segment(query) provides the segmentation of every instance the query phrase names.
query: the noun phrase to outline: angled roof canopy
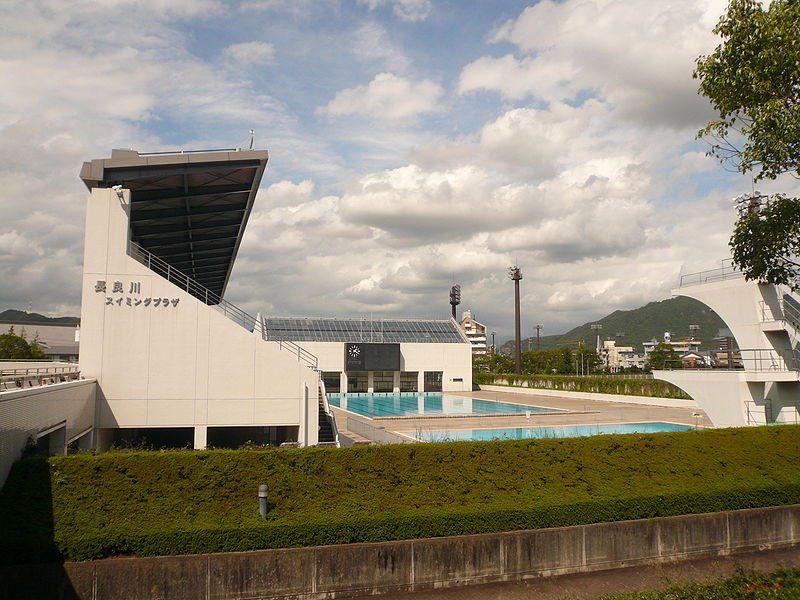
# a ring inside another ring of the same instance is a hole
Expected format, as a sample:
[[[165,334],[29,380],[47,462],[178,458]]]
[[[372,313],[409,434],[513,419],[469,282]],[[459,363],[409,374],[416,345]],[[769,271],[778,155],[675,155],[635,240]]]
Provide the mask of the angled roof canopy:
[[[141,153],[131,150],[113,150],[111,159],[97,159],[84,163],[80,176],[88,188],[121,186],[131,192],[130,224],[132,241],[219,296],[223,295],[268,158],[267,151],[225,149],[206,151],[170,153]]]

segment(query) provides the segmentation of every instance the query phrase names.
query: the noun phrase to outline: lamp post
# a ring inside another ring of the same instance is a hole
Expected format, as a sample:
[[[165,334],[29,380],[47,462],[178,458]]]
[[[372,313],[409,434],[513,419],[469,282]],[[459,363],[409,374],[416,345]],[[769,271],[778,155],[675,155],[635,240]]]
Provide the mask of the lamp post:
[[[508,268],[508,275],[515,285],[515,374],[521,374],[521,338],[520,315],[520,300],[519,283],[522,278],[521,270],[519,266],[515,265]]]
[[[543,328],[543,325],[539,324],[535,325],[537,340],[537,351],[541,351],[540,342],[540,332]]]
[[[492,356],[494,356],[496,352],[496,348],[495,341],[496,331],[492,331]]]

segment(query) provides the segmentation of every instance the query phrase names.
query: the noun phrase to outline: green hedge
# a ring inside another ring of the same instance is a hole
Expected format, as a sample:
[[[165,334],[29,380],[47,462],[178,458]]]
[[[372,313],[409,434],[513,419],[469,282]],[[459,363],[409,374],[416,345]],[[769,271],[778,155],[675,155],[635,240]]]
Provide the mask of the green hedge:
[[[475,372],[473,376],[473,383],[480,385],[504,385],[542,389],[640,396],[683,399],[691,399],[683,390],[665,381],[653,379],[631,379],[616,377],[593,376],[581,377],[562,375],[531,375],[499,374]]]
[[[786,426],[653,434],[608,435],[574,439],[520,440],[358,447],[342,449],[302,449],[258,451],[160,452],[24,459],[16,464],[0,498],[0,561],[11,564],[48,560],[60,556],[77,561],[116,555],[154,555],[231,551],[494,532],[798,503],[800,499],[800,426]],[[256,490],[261,482],[270,485],[271,510],[266,521],[258,517]]]

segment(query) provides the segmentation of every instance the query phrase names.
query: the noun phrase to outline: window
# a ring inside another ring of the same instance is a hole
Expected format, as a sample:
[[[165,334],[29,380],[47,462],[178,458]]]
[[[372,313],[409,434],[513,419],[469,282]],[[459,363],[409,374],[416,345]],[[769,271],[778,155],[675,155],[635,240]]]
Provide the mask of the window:
[[[400,372],[400,392],[418,392],[418,372]]]
[[[368,390],[368,381],[366,372],[348,372],[347,375],[348,380],[347,383],[347,393],[366,393]]]
[[[323,372],[322,376],[325,387],[326,393],[340,393],[341,372]]]
[[[442,380],[443,372],[429,372],[425,371],[424,374],[424,392],[442,392]]]
[[[373,392],[392,392],[394,388],[393,381],[393,372],[389,371],[377,371],[373,373]]]

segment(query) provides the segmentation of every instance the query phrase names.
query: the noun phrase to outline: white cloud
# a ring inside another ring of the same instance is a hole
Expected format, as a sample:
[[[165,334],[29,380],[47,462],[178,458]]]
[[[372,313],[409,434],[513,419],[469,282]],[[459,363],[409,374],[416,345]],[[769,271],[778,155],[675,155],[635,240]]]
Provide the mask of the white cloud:
[[[327,105],[317,110],[321,114],[331,116],[358,115],[380,120],[408,119],[424,113],[440,110],[439,101],[443,93],[441,86],[430,80],[423,80],[415,83],[408,79],[388,73],[379,73],[369,84],[339,91]]]
[[[429,15],[432,9],[432,4],[430,0],[358,0],[358,4],[366,4],[372,11],[379,6],[386,5],[390,5],[395,15],[402,20],[411,22],[425,20]]]
[[[516,45],[522,56],[482,57],[464,67],[459,84],[459,91],[494,90],[509,98],[519,99],[530,95],[547,101],[576,99],[581,93],[598,95],[610,103],[624,116],[639,123],[656,123],[679,127],[700,124],[708,115],[707,102],[696,95],[697,84],[691,77],[695,57],[715,46],[710,31],[725,5],[720,1],[701,3],[692,0],[675,0],[654,5],[646,0],[569,0],[562,2],[544,0],[526,9],[518,18],[501,26],[490,39],[496,42],[505,41]]]
[[[233,44],[226,47],[222,50],[223,55],[241,64],[247,65],[261,63],[270,62],[274,57],[275,50],[272,44],[265,42],[252,41]]]
[[[408,69],[410,62],[404,52],[391,39],[386,29],[382,24],[373,21],[361,24],[353,33],[351,47],[353,52],[360,61],[382,64],[384,70],[396,73],[402,73]]]

